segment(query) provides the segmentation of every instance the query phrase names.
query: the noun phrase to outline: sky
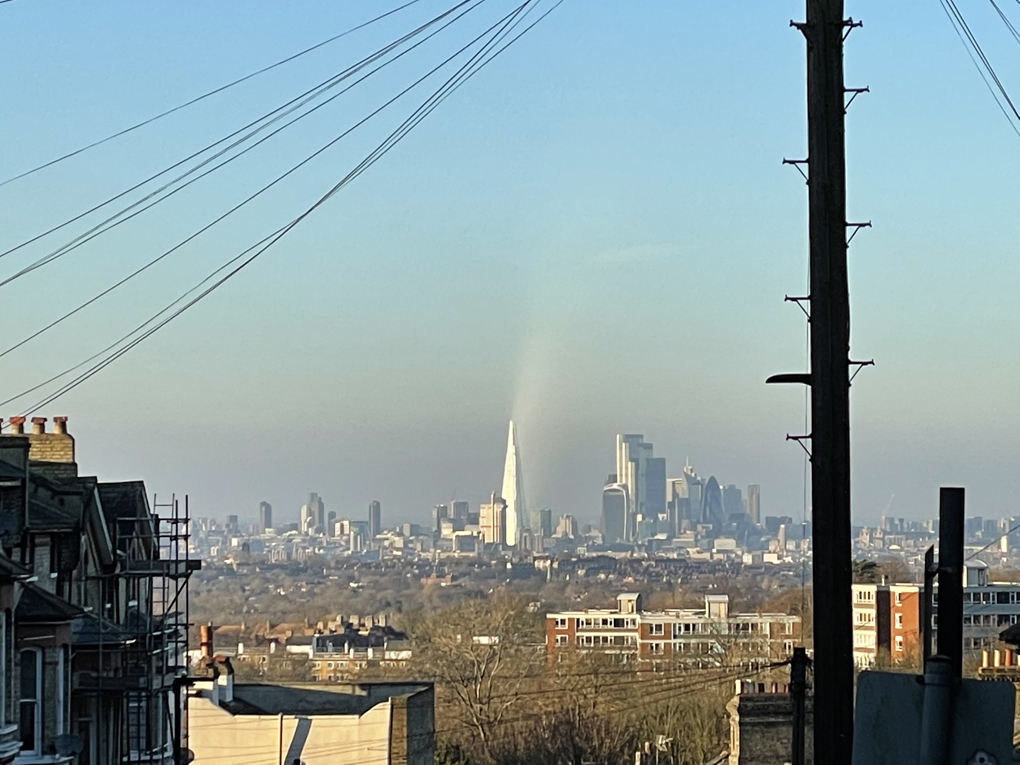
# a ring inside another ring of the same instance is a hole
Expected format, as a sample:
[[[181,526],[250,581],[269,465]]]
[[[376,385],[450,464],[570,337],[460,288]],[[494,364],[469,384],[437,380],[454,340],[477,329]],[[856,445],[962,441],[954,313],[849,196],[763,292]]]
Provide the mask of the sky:
[[[431,506],[455,498],[479,503],[500,486],[508,420],[516,419],[528,502],[594,522],[618,431],[644,434],[675,475],[686,463],[724,483],[762,485],[762,514],[800,517],[805,507],[805,455],[786,435],[804,433],[804,390],[763,384],[769,374],[806,369],[805,317],[782,296],[805,294],[807,202],[804,180],[780,160],[805,156],[804,42],[788,21],[803,18],[803,3],[568,0],[449,98],[399,145],[232,280],[129,353],[37,414],[69,416],[82,471],[109,480],[144,479],[151,493],[189,495],[193,516],[256,516],[259,500],[271,501],[279,522],[292,521],[311,490],[341,517],[365,517],[369,500],[382,501],[385,522],[426,521]],[[936,0],[852,0],[846,11],[864,23],[846,42],[846,85],[871,89],[854,102],[847,117],[848,217],[874,223],[855,238],[849,255],[853,358],[876,359],[851,388],[854,522],[935,516],[939,485],[966,485],[969,514],[997,517],[1020,513],[1020,257],[1020,138],[1001,115]],[[237,0],[161,3],[18,0],[0,6],[1,179],[23,172],[351,28],[401,3]],[[387,102],[515,6],[505,0],[488,0],[449,28],[246,156],[67,256],[0,289],[0,336],[6,349],[184,238]],[[454,0],[420,0],[415,6],[135,132],[0,188],[0,251],[32,238],[272,110],[451,6]],[[0,399],[14,396],[98,352],[229,259],[308,207],[373,149],[429,92],[421,88],[394,103],[241,211],[79,314],[0,360]],[[1019,48],[984,1],[959,3],[1013,95],[1020,98]],[[103,219],[94,215],[0,259],[2,279]],[[4,419],[36,404],[46,387],[0,408]]]

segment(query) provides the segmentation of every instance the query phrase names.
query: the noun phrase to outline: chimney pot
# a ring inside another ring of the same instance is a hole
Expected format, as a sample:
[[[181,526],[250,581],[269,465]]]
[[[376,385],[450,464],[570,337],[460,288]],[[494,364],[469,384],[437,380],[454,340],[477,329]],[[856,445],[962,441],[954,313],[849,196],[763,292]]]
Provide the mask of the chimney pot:
[[[11,432],[13,434],[24,434],[24,425],[26,418],[23,416],[15,416],[10,418]]]
[[[33,434],[44,434],[46,430],[45,426],[47,421],[47,417],[33,417],[31,420],[33,428],[32,429]]]
[[[993,654],[993,666],[997,668],[1002,666],[1001,659],[1001,654],[1000,650],[996,649]]]
[[[54,426],[54,432],[61,435],[67,434],[67,429],[66,425],[68,418],[67,416],[57,416],[53,418]]]

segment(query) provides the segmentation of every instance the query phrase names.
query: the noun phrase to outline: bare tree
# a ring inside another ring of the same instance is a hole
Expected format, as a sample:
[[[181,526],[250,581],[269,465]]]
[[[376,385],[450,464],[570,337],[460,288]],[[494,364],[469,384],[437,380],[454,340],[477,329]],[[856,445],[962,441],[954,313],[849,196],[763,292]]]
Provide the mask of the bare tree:
[[[414,637],[414,662],[418,670],[437,683],[437,692],[455,711],[451,716],[473,733],[485,762],[495,762],[494,737],[524,702],[521,692],[525,682],[536,675],[544,661],[544,648],[536,617],[527,613],[523,602],[497,594],[488,599],[464,602],[453,609],[426,616],[418,625]]]

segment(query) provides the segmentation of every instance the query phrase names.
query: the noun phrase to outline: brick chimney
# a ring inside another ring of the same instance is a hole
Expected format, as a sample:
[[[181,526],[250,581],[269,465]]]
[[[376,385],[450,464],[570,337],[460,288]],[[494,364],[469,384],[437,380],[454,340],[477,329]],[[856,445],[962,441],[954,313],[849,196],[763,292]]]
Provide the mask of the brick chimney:
[[[72,479],[77,477],[78,471],[75,456],[75,440],[67,431],[67,416],[53,417],[54,427],[52,432],[46,432],[47,417],[32,417],[32,431],[29,435],[30,449],[29,456],[34,468],[48,477],[56,479]],[[19,418],[11,418],[12,425]],[[13,431],[21,434],[23,430]],[[25,418],[20,418],[23,424]]]

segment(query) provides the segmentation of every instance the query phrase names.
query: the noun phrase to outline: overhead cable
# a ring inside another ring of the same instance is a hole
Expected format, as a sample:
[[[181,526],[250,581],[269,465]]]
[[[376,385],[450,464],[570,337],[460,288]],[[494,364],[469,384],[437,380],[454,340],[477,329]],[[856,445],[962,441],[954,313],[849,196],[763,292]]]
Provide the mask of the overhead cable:
[[[155,324],[152,317],[127,336],[144,331],[26,410],[30,413],[51,403],[83,383],[219,288],[279,241],[323,204],[387,153],[442,102],[445,98],[536,26],[564,1],[558,0],[538,18],[492,52],[492,40],[504,40],[504,33],[516,25],[515,20],[526,10],[542,0],[526,0],[520,6],[432,70],[432,74],[453,60],[495,29],[497,30],[483,48],[485,53],[479,60],[477,52],[466,65],[442,85],[399,127],[340,181],[297,217],[246,252],[251,253],[238,263],[244,252],[216,270],[220,273],[228,264],[237,263],[229,271],[192,298]],[[81,368],[86,361],[56,376],[53,381]],[[21,398],[30,391],[24,391],[5,403]],[[212,275],[202,281],[207,284]],[[197,289],[197,284],[187,295]],[[179,297],[173,304],[181,302]]]
[[[285,64],[360,30],[365,28],[420,2],[420,0],[411,0],[376,17],[265,67],[205,93],[147,119],[112,134],[104,138],[91,143],[0,182],[1,187],[113,140],[154,122]],[[1,4],[12,0],[0,0]]]

